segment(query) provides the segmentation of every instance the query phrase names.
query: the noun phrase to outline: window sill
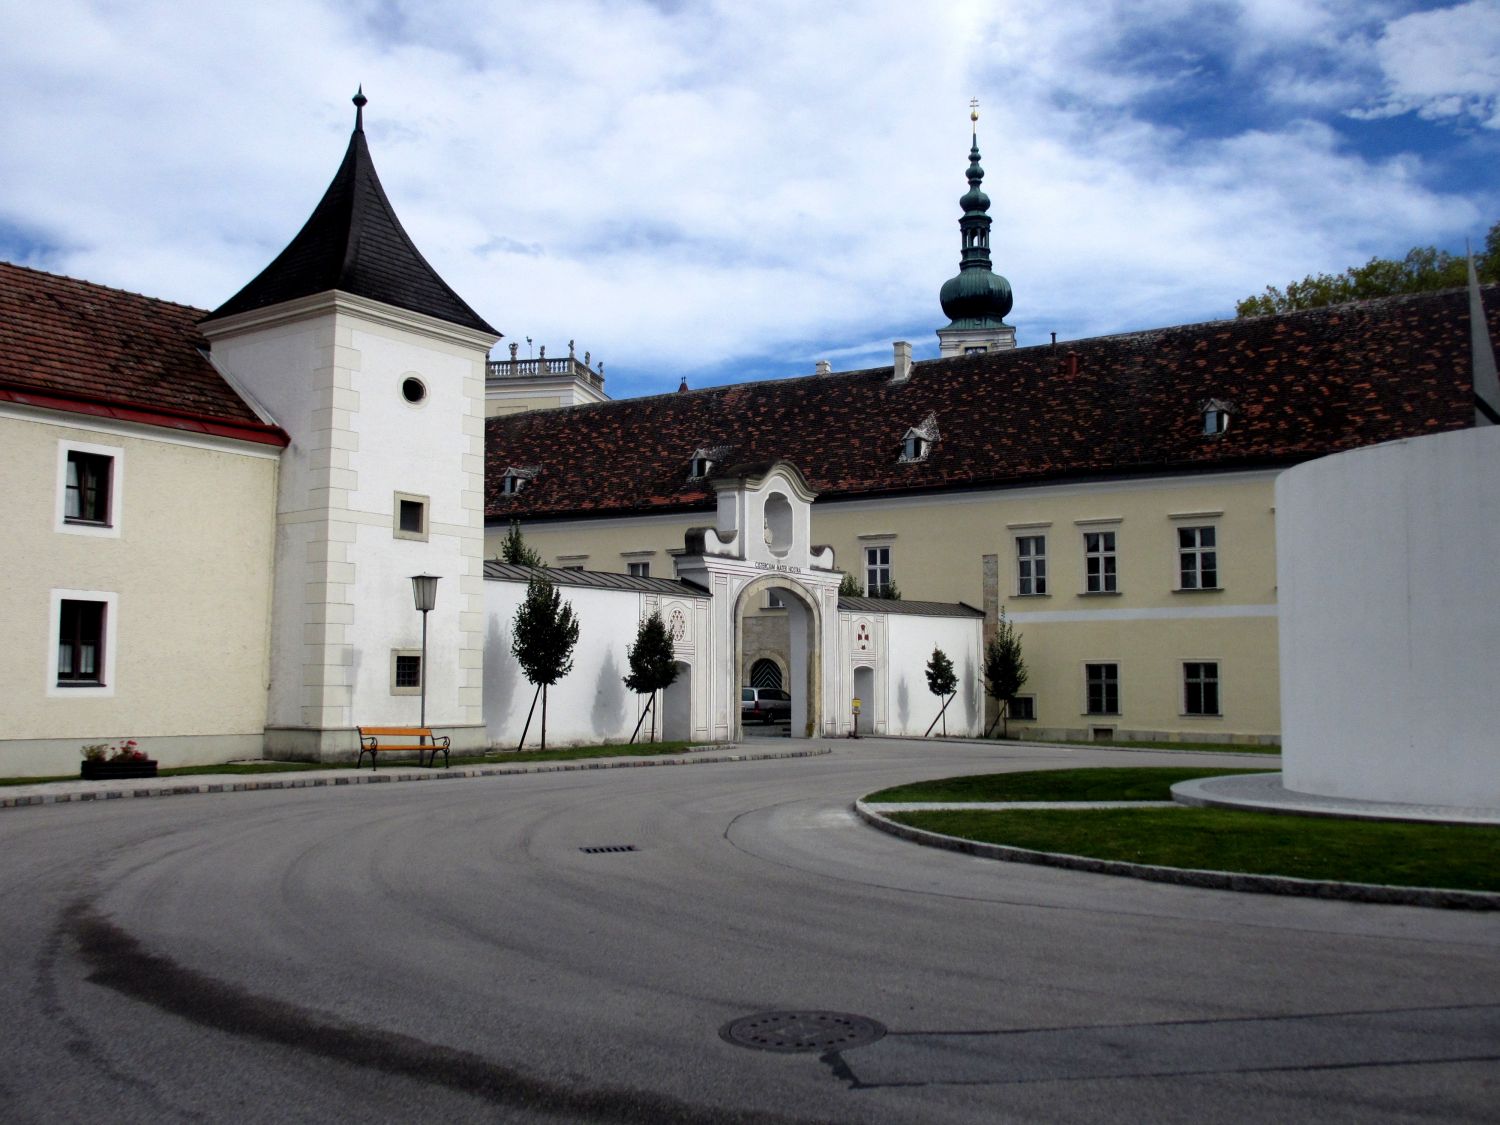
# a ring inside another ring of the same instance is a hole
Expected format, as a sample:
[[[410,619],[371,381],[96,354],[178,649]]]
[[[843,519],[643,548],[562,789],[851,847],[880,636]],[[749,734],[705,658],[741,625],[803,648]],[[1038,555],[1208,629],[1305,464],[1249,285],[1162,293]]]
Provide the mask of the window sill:
[[[65,517],[63,521],[65,525],[72,527],[80,527],[106,529],[112,526],[111,522],[107,520],[94,520],[81,518]]]
[[[75,690],[98,689],[106,686],[102,681],[94,680],[70,680],[66,681],[58,680],[55,686],[61,690]]]
[[[1209,594],[1223,592],[1224,587],[1220,586],[1213,586],[1215,587],[1175,588],[1172,592],[1175,594],[1185,594],[1189,595],[1198,594]]]
[[[1120,718],[1123,713],[1117,711],[1115,712],[1086,712],[1080,713],[1082,718]]]
[[[1118,590],[1111,590],[1107,591],[1080,591],[1077,596],[1086,598],[1109,597],[1117,597],[1122,596],[1122,591]]]
[[[1197,713],[1181,712],[1178,716],[1183,719],[1223,719],[1222,713]]]
[[[1037,593],[1029,594],[1015,593],[1010,596],[1014,599],[1046,599],[1051,597],[1052,595],[1048,593]]]

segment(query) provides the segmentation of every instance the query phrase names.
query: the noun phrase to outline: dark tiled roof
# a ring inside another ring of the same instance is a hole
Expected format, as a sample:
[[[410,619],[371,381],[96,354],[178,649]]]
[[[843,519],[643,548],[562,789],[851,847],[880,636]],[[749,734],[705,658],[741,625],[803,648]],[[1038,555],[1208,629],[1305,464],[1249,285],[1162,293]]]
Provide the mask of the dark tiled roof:
[[[196,327],[203,310],[0,262],[0,392],[9,400],[209,432],[235,431],[234,435],[285,444],[284,434],[265,425],[214,369],[203,353],[209,346]]]
[[[846,612],[901,615],[961,617],[983,618],[983,611],[961,602],[953,603],[926,601],[878,599],[862,597],[839,597],[838,610]]]
[[[682,580],[624,575],[603,572],[557,568],[535,568],[487,560],[484,565],[484,576],[486,580],[528,582],[534,574],[542,573],[557,586],[565,586],[634,591],[680,597],[708,598],[708,591]]]
[[[362,129],[356,127],[339,170],[306,224],[281,254],[252,281],[211,314],[210,319],[245,312],[335,289],[494,335],[500,335],[464,302],[423,258],[400,223],[378,179]]]
[[[890,368],[744,384],[487,419],[487,517],[535,519],[711,509],[713,493],[704,480],[688,480],[688,458],[698,448],[722,446],[724,466],[787,459],[825,499],[1042,482],[1077,477],[1270,466],[1396,438],[1468,427],[1474,415],[1466,293],[1455,289],[1258,318],[1230,320],[919,362],[906,383],[892,384]],[[901,436],[934,414],[940,436],[924,461],[901,463]],[[1203,437],[1200,408],[1214,398],[1231,404],[1232,420],[1224,435]],[[501,495],[495,484],[506,465],[540,466],[539,474],[517,495]],[[1500,336],[1500,285],[1483,291],[1492,336]]]

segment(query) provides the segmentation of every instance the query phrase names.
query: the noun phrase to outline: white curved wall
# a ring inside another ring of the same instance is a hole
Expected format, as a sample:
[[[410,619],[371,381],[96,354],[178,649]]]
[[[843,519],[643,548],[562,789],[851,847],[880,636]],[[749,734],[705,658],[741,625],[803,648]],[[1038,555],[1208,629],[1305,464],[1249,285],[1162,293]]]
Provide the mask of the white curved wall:
[[[1500,807],[1500,426],[1400,441],[1339,454],[1287,470],[1276,483],[1284,781],[1293,790],[1353,798],[1465,806]]]

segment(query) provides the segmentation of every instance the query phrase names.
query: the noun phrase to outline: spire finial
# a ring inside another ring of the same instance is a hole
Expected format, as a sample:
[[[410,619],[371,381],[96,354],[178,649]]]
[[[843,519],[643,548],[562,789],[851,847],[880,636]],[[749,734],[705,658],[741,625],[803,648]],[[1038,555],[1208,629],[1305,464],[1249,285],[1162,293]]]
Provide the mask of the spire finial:
[[[355,132],[363,132],[362,114],[364,106],[368,103],[368,99],[362,93],[362,82],[358,88],[357,92],[352,101],[356,108],[356,115]]]
[[[971,110],[970,116],[971,120],[971,130],[977,138],[977,121],[979,117],[978,107],[979,103],[977,97],[970,99],[969,105]]]

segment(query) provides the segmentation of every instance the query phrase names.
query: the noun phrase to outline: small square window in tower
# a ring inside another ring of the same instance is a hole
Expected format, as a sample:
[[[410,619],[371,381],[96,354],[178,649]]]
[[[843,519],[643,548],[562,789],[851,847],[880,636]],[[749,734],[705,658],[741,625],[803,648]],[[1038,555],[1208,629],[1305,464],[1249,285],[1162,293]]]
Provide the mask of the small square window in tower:
[[[428,539],[429,499],[425,496],[397,492],[394,497],[393,532],[395,538],[424,541]]]

